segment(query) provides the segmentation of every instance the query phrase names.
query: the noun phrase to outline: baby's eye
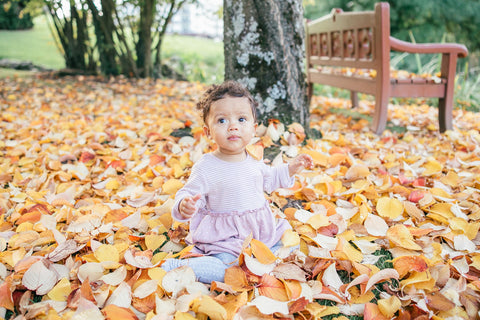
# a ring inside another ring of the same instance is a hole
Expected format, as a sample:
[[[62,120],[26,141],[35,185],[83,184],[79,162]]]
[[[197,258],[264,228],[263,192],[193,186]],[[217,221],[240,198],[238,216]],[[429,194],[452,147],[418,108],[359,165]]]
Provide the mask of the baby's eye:
[[[242,117],[240,119],[239,117],[239,122],[245,122],[248,120],[246,118]]]
[[[216,121],[221,124],[222,124],[226,123],[226,119],[222,118],[220,118]]]

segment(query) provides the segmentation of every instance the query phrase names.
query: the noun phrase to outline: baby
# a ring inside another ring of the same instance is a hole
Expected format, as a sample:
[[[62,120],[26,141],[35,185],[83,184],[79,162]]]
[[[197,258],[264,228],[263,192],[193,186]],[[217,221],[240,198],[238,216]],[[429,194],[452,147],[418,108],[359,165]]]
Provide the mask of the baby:
[[[190,221],[190,233],[186,241],[194,245],[193,251],[204,256],[181,260],[168,258],[162,266],[167,271],[183,265],[191,266],[199,280],[206,283],[213,281],[223,281],[226,268],[237,259],[241,251],[244,240],[251,235],[265,244],[274,251],[281,247],[280,240],[284,231],[291,228],[287,220],[275,218],[264,195],[265,191],[269,193],[278,188],[292,187],[294,183],[294,175],[307,167],[311,167],[313,162],[310,156],[302,154],[293,159],[289,164],[284,164],[278,167],[270,167],[263,162],[256,160],[246,152],[246,147],[254,137],[257,125],[256,120],[256,103],[250,93],[238,83],[233,81],[227,81],[220,85],[215,85],[208,89],[197,106],[202,112],[205,134],[215,142],[217,147],[213,152],[205,154],[192,168],[190,177],[184,187],[177,192],[172,213],[173,218],[181,222]]]

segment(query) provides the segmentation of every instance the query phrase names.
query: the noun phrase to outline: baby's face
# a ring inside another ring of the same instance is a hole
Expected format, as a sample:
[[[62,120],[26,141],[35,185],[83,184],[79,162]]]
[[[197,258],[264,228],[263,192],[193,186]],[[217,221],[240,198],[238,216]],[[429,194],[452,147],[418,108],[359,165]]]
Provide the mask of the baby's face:
[[[251,106],[247,97],[232,97],[228,96],[216,101],[211,105],[205,128],[207,135],[217,143],[218,149],[220,156],[226,156],[230,158],[236,155],[243,158],[245,155],[245,148],[255,135],[256,126]]]

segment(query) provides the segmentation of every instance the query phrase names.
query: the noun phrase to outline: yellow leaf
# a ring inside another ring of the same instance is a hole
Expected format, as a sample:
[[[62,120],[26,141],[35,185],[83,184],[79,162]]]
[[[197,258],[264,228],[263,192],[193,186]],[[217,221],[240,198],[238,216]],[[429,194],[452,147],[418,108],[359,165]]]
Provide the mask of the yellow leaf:
[[[174,320],[196,320],[196,318],[190,314],[191,313],[177,311],[174,316]]]
[[[328,155],[324,154],[314,150],[306,149],[302,149],[303,154],[304,153],[311,156],[315,165],[324,166],[324,167],[327,166],[329,157]]]
[[[392,296],[387,299],[381,299],[377,301],[378,306],[381,313],[388,318],[391,319],[394,315],[400,308],[401,306],[401,302],[398,297],[394,296]]]
[[[436,203],[427,210],[429,213],[433,213],[439,215],[447,220],[454,217],[454,215],[451,210],[451,206],[453,206],[449,203]]]
[[[414,240],[412,235],[406,226],[402,224],[396,224],[388,229],[386,235],[388,240],[389,240],[397,246],[400,247],[411,250],[422,250],[422,247],[417,244]]]
[[[173,166],[174,174],[172,175],[176,178],[179,178],[184,175],[185,172],[184,171],[180,163],[175,163]]]
[[[51,299],[55,301],[67,301],[67,299],[72,290],[70,282],[67,278],[63,278],[48,292],[47,296]]]
[[[190,159],[190,154],[187,152],[180,157],[180,165],[183,170],[193,165],[192,161]]]
[[[152,181],[152,187],[155,189],[160,189],[162,186],[164,182],[164,177],[162,176],[159,176],[155,177]]]
[[[173,195],[181,188],[183,187],[183,183],[180,180],[176,179],[168,179],[162,186],[162,193],[166,194]]]
[[[145,244],[147,248],[153,251],[154,251],[160,247],[165,241],[166,240],[166,236],[162,234],[159,235],[155,234],[149,234],[145,236]]]
[[[388,218],[393,220],[400,216],[403,212],[404,208],[402,202],[395,198],[383,197],[379,199],[378,199],[376,207],[378,213],[381,217]]]
[[[299,245],[300,243],[300,238],[297,232],[292,230],[293,229],[287,229],[282,236],[281,240],[283,245],[286,247],[290,247]]]
[[[313,302],[307,305],[305,309],[313,318],[314,319],[321,319],[322,312],[324,312],[327,308],[327,306],[321,305],[319,303]],[[339,310],[337,307],[337,312],[338,314]]]
[[[331,223],[326,215],[321,214],[318,214],[314,215],[307,220],[307,223],[311,225],[314,229],[318,229],[318,228],[330,225]]]
[[[227,313],[227,319],[233,319],[235,315],[240,308],[241,307],[247,304],[248,300],[248,293],[245,291],[238,295],[228,295],[226,296],[227,302],[222,305],[226,309]]]
[[[345,174],[345,178],[350,180],[351,179],[355,179],[353,180],[364,178],[370,175],[370,171],[368,167],[364,165],[360,164],[357,164],[350,167]]]
[[[100,262],[119,262],[120,256],[118,251],[116,247],[113,245],[106,244],[102,244],[95,250],[94,255],[96,259]]]
[[[347,241],[342,241],[343,243],[343,247],[342,249],[346,256],[347,256],[348,260],[360,263],[363,259],[363,254],[353,246]]]
[[[441,173],[443,167],[441,163],[434,159],[430,159],[428,162],[423,165],[423,166],[425,169],[425,170],[422,174],[425,176],[429,176]]]
[[[120,186],[120,182],[116,179],[109,179],[105,186],[105,189],[110,190],[114,190],[119,188]]]
[[[400,282],[401,289],[403,290],[408,286],[414,286],[416,289],[421,290],[425,290],[429,291],[433,290],[433,289],[435,285],[435,279],[431,276],[429,271],[427,270],[423,272],[412,272],[411,276],[408,278],[401,281]]]
[[[226,309],[212,298],[203,294],[201,297],[195,299],[192,303],[191,309],[195,312],[200,313],[206,314],[211,320],[222,320],[227,319],[227,313]]]
[[[444,176],[441,178],[440,179],[441,182],[452,187],[454,187],[458,186],[460,179],[458,175],[455,171],[451,170],[449,170],[446,176]]]
[[[255,160],[259,161],[263,159],[264,149],[262,145],[256,144],[250,144],[246,146],[246,149],[249,155],[253,157]]]
[[[159,267],[155,267],[154,268],[150,268],[147,272],[149,277],[153,280],[157,280],[160,284],[162,280],[166,273],[167,272],[163,269]]]
[[[275,262],[277,258],[266,245],[262,242],[256,239],[252,239],[250,243],[252,250],[253,253],[260,263],[265,264],[270,264]]]

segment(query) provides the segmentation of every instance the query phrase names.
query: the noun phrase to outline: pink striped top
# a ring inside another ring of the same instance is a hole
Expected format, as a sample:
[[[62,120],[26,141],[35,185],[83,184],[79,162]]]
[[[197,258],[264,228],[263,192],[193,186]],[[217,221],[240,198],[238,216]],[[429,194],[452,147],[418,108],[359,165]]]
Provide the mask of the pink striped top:
[[[191,219],[190,226],[190,236],[186,239],[196,246],[197,252],[208,254],[227,252],[234,254],[239,254],[244,238],[251,235],[271,247],[279,241],[284,231],[290,227],[287,221],[275,219],[264,196],[264,192],[271,192],[278,188],[287,188],[293,186],[294,178],[289,176],[287,164],[276,167],[271,167],[247,155],[246,160],[239,162],[226,162],[209,153],[204,155],[192,168],[190,177],[184,187],[177,192],[172,216],[178,221],[184,222],[179,213],[178,206],[183,197],[200,194],[201,198],[197,203],[198,210]]]

